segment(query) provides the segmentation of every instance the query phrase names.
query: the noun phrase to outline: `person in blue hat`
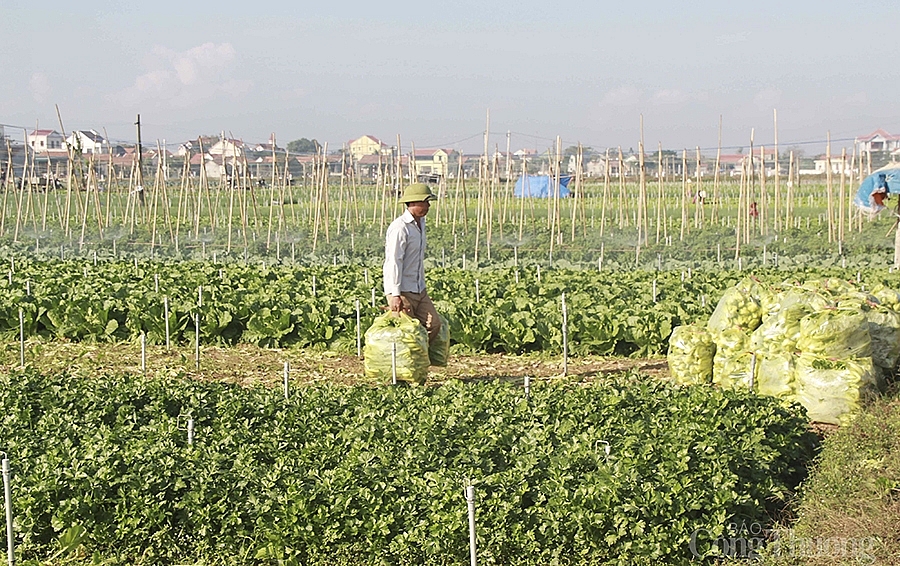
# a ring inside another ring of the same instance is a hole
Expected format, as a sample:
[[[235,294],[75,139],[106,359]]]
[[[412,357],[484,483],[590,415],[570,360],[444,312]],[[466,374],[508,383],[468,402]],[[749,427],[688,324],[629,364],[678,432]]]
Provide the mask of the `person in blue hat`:
[[[876,206],[876,211],[885,208],[884,202],[888,197],[888,184],[885,174],[880,174],[871,195],[873,201]]]
[[[426,244],[426,231],[425,218],[431,206],[431,202],[437,198],[426,184],[416,183],[408,186],[404,189],[399,201],[406,204],[406,211],[391,223],[386,233],[385,258],[383,269],[383,282],[389,310],[393,312],[405,312],[420,321],[425,328],[431,342],[437,337],[441,322],[433,303],[427,292],[424,271],[424,260]]]

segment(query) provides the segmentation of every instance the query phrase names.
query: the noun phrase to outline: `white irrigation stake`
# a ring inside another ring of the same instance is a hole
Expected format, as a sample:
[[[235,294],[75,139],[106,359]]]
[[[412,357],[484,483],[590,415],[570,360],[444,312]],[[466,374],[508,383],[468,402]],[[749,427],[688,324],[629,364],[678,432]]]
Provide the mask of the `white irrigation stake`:
[[[567,308],[565,298],[565,293],[563,293],[561,298],[562,314],[562,327],[563,349],[563,375],[567,376],[568,356],[568,346],[567,323]]]
[[[514,267],[518,268],[518,261],[517,246],[515,246],[514,249]]]
[[[158,293],[159,291],[159,277],[158,273],[154,273],[154,284],[155,292]]]
[[[529,375],[525,375],[524,380],[524,386],[526,398],[526,400],[530,400],[530,379],[531,379]]]
[[[170,347],[170,331],[169,312],[168,297],[164,297],[164,313],[165,329],[165,333],[166,349],[168,350]]]
[[[474,486],[470,485],[466,485],[465,494],[468,510],[469,532],[470,560],[471,566],[477,566],[476,530],[475,511],[475,499]]]
[[[96,266],[98,262],[97,257],[97,252],[95,251],[93,251],[93,265]]]
[[[203,306],[203,302],[202,285],[198,287],[198,308],[202,308]]]
[[[861,272],[859,271],[858,270],[856,278],[857,284],[860,284],[861,282]]]
[[[199,313],[195,313],[195,352],[196,368],[198,372],[200,369],[200,322],[199,324],[200,317]]]
[[[26,295],[31,295],[30,280],[26,280]]]
[[[396,342],[392,343],[391,357],[392,379],[392,385],[397,385],[397,353]]]
[[[652,283],[652,299],[655,304],[657,301],[657,280],[655,277]]]
[[[757,359],[756,353],[751,354],[750,374],[749,387],[750,391],[753,391],[755,383],[755,375],[756,371]]]
[[[316,278],[314,274],[312,277],[312,296],[316,298],[317,293],[316,288]]]
[[[466,270],[466,255],[464,252],[462,255],[462,269],[465,270]]]
[[[600,255],[598,259],[598,271],[602,271],[602,268],[604,256],[604,243],[601,243],[601,246]]]
[[[140,336],[141,354],[141,368],[142,374],[146,374],[146,368],[147,364],[146,363],[147,359],[146,352],[146,335],[143,331]]]
[[[7,550],[7,558],[8,566],[14,566],[15,561],[14,548],[14,539],[13,520],[11,491],[10,472],[10,466],[8,456],[5,452],[2,452],[3,456],[2,461],[2,472],[4,491],[5,512],[6,518]]]
[[[364,280],[366,285],[369,285],[369,273],[368,268],[364,268]]]
[[[194,421],[192,417],[189,417],[187,421],[187,441],[189,445],[192,445],[194,440]]]
[[[515,271],[515,281],[517,285],[519,282],[519,272],[517,268]]]
[[[19,310],[20,344],[20,366],[23,367],[25,366],[25,358],[24,353],[25,349],[24,330],[24,314],[23,309],[20,308]]]
[[[475,285],[476,303],[480,303],[480,284],[479,279],[475,279]]]
[[[375,299],[376,293],[374,286],[371,290],[371,305],[373,309],[376,305],[376,297]]]
[[[361,318],[360,303],[359,299],[355,299],[356,317],[356,337],[357,357],[360,358],[362,357],[361,344]]]
[[[289,361],[285,361],[283,371],[283,378],[284,396],[285,400],[289,399],[289,383],[290,365]]]
[[[138,261],[137,257],[134,257],[134,266],[136,270],[138,267]]]

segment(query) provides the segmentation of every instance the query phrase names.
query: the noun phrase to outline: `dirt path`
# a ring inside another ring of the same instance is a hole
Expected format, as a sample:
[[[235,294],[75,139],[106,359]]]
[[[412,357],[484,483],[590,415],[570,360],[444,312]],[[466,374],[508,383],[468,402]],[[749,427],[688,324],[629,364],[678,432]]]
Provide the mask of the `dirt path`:
[[[185,377],[245,384],[262,383],[281,384],[285,360],[290,363],[292,381],[296,383],[330,382],[347,384],[372,382],[365,377],[362,361],[354,355],[324,351],[297,349],[268,349],[247,345],[232,347],[202,347],[199,372],[196,366],[193,348],[181,345],[168,350],[156,345],[147,347],[147,375],[162,377]],[[78,343],[31,341],[26,343],[26,364],[44,372],[67,371],[74,375],[89,376],[99,371],[115,373],[141,373],[141,350],[139,344]],[[431,367],[429,382],[437,383],[449,379],[522,379],[526,375],[536,378],[560,377],[563,373],[562,359],[545,356],[515,356],[494,354],[474,355],[451,355],[449,366],[443,368]],[[585,379],[605,374],[635,369],[653,375],[669,375],[665,358],[645,359],[591,357],[569,359],[568,376]],[[0,351],[0,369],[8,371],[19,367],[19,342],[6,342]]]

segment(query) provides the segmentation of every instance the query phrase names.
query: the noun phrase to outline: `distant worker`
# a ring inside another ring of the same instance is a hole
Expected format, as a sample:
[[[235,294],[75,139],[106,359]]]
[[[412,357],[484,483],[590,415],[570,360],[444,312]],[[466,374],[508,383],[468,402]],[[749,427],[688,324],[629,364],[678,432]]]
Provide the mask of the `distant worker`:
[[[884,202],[888,197],[888,186],[885,174],[880,174],[876,183],[875,188],[872,193],[872,199],[874,202],[876,210],[879,210],[885,207]]]
[[[438,336],[441,322],[432,300],[427,293],[424,274],[424,260],[426,244],[426,233],[425,218],[430,208],[430,202],[437,198],[426,184],[417,183],[405,187],[399,201],[406,204],[406,211],[391,223],[386,233],[385,258],[383,269],[383,284],[389,310],[393,312],[404,312],[419,320],[428,333],[430,343]]]
[[[749,211],[749,213],[750,217],[754,218],[758,218],[759,214],[757,203],[755,201],[750,204]]]

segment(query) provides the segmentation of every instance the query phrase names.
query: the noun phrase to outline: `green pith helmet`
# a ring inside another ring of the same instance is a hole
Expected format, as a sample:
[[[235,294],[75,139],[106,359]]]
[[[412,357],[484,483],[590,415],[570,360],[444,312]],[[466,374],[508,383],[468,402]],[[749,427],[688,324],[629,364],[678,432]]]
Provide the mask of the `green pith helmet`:
[[[403,203],[436,200],[437,196],[432,192],[429,186],[423,183],[416,183],[405,187],[401,196],[399,202]]]

